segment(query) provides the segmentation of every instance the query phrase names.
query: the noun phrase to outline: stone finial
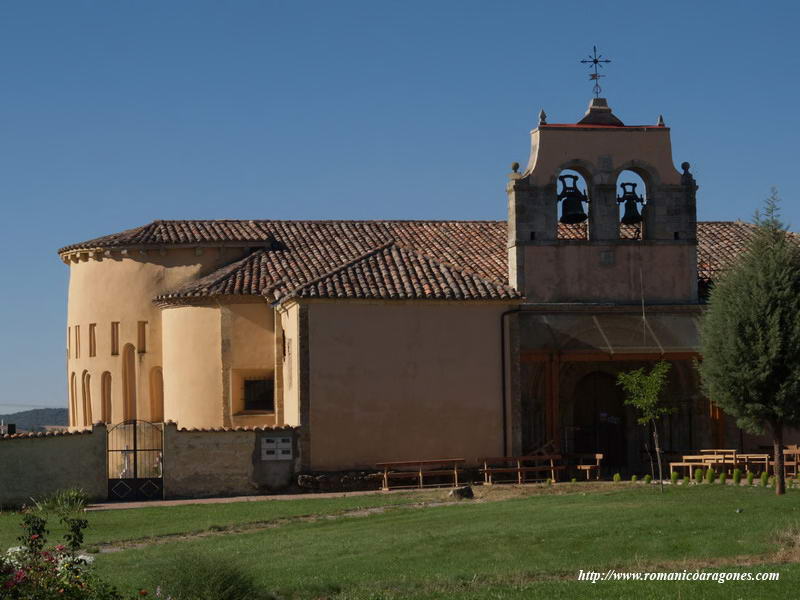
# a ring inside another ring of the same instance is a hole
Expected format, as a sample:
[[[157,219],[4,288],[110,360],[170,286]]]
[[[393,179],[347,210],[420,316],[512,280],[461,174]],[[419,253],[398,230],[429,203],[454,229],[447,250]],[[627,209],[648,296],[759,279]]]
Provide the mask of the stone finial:
[[[541,127],[541,125],[545,125],[547,124],[546,120],[547,116],[544,110],[542,108],[538,116],[538,123]]]
[[[663,115],[660,114],[658,119],[657,126],[662,127],[666,126],[665,125]]]
[[[681,182],[686,188],[687,193],[691,199],[694,199],[696,191],[699,187],[696,182],[693,176],[689,171],[690,167],[690,162],[683,162],[681,165],[683,172],[681,176]]]

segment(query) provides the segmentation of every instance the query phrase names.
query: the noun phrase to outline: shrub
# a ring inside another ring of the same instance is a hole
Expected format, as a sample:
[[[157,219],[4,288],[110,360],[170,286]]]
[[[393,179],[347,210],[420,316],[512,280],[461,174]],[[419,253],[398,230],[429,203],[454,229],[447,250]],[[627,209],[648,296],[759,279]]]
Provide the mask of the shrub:
[[[747,474],[746,481],[747,479],[747,484],[748,486],[752,486],[754,481],[754,474],[752,471],[748,471]]]
[[[737,468],[733,470],[733,482],[736,486],[740,485],[741,479],[741,470]]]
[[[620,473],[615,473],[612,478],[614,482],[621,482],[622,478]]]
[[[577,483],[577,479],[574,477],[572,478],[571,478],[570,482],[573,483]]]
[[[637,474],[636,476],[635,474],[631,476],[631,483],[636,483],[638,480]]]
[[[683,479],[683,485],[684,485],[688,486],[690,482],[690,477],[689,479],[688,475],[685,475]]]
[[[709,484],[715,483],[714,482],[716,478],[716,473],[713,469],[709,467],[706,471],[705,476],[706,482]]]
[[[122,600],[123,596],[112,586],[95,576],[90,567],[93,558],[87,555],[78,554],[83,538],[83,530],[87,524],[86,520],[63,516],[62,521],[70,531],[65,537],[66,545],[60,545],[50,548],[46,547],[46,519],[38,512],[28,510],[23,513],[22,526],[25,531],[18,539],[21,545],[0,555],[0,588],[3,598],[9,600],[48,600],[61,597],[66,600]]]
[[[704,473],[702,469],[695,469],[694,474],[695,481],[699,484],[703,482],[704,477]]]
[[[83,489],[75,488],[66,488],[68,489],[59,490],[47,496],[40,500],[32,499],[35,507],[41,512],[48,512],[63,515],[83,511],[88,503],[89,499],[88,495]]]
[[[653,478],[652,477],[650,474],[646,474],[644,478],[645,485],[646,484],[651,484]]]
[[[726,483],[727,478],[727,474],[724,472],[722,472],[719,477],[719,481],[721,485],[725,485]]]
[[[195,553],[187,555],[183,553],[156,570],[156,580],[160,582],[156,590],[156,596],[176,600],[272,600],[274,596],[259,588],[251,576],[247,573],[232,559],[216,555],[212,556]]]
[[[765,471],[761,473],[760,478],[760,483],[761,487],[767,487],[769,481],[769,477],[768,473]]]
[[[775,483],[775,478],[774,476],[770,476],[769,478],[768,476],[768,485],[774,487]]]
[[[679,479],[679,473],[676,471],[672,471],[670,475],[672,485],[677,485],[677,483]]]

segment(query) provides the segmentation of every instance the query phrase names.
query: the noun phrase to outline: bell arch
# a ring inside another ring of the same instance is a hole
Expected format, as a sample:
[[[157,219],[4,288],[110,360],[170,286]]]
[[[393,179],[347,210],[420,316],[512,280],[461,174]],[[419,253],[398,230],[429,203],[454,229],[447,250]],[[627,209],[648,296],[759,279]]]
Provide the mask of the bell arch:
[[[163,422],[164,418],[164,409],[163,372],[161,367],[153,367],[150,372],[150,420],[153,422]]]
[[[109,424],[112,420],[112,377],[109,371],[102,372],[101,381],[101,419],[103,423]]]
[[[136,356],[135,347],[131,344],[126,344],[123,350],[122,357],[123,413],[123,421],[127,421],[136,419],[137,411],[137,388],[136,365]]]
[[[626,169],[618,172],[616,179],[616,201],[619,207],[618,219],[620,224],[619,231],[619,239],[628,239],[639,240],[643,239],[644,211],[651,194],[651,188],[647,184],[645,179],[632,169]]]
[[[91,378],[90,373],[86,370],[84,370],[82,376],[82,403],[83,423],[84,427],[91,427],[92,423],[91,391]]]
[[[591,175],[584,165],[574,164],[569,167],[561,169],[556,175],[556,201],[559,205],[557,230],[559,238],[573,239],[586,237],[585,228],[589,217],[588,212],[589,192],[591,184]]]
[[[71,427],[76,427],[78,419],[77,414],[77,390],[76,373],[72,372],[70,376],[69,391],[70,406],[69,423]]]

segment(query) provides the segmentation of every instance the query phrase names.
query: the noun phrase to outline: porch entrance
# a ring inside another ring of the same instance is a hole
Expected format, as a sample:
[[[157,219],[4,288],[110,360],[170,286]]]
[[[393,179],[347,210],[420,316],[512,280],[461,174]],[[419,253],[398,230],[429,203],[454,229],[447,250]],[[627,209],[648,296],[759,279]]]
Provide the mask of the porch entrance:
[[[163,424],[136,420],[132,420],[114,426],[108,432],[107,474],[108,478],[108,499],[114,501],[134,501],[163,499]]]
[[[596,372],[584,376],[577,384],[574,397],[574,451],[578,453],[590,453],[599,452],[604,454],[603,464],[613,468],[625,467],[627,463],[627,447],[624,396],[614,377],[608,373]]]

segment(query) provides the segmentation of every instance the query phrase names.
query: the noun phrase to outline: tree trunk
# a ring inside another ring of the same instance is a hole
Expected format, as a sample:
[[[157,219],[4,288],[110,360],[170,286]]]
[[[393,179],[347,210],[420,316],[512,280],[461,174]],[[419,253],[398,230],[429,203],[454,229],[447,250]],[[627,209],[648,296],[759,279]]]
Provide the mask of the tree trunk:
[[[659,480],[660,491],[663,493],[663,476],[661,456],[661,452],[658,433],[657,428],[655,422],[653,424],[653,433],[655,450],[658,464]]]
[[[773,440],[774,452],[775,474],[774,478],[775,484],[775,491],[776,495],[781,495],[785,494],[785,476],[783,446],[783,427],[782,423],[773,423]]]
[[[644,447],[648,456],[651,471],[651,475],[655,480],[655,472],[653,458],[652,453],[650,449],[649,442],[647,441],[647,437],[645,437]]]

